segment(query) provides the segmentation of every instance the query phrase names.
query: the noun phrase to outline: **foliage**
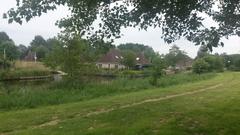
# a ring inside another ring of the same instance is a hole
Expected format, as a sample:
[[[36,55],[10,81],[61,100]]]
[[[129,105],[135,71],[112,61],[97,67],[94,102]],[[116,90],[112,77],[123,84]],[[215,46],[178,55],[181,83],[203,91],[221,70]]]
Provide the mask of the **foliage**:
[[[1,60],[0,58],[0,72],[2,68],[3,69],[6,70],[10,68],[12,64],[11,63],[10,61],[6,60]],[[1,79],[1,74],[0,77]]]
[[[119,49],[123,51],[130,50],[136,53],[144,53],[144,55],[148,60],[152,60],[154,58],[155,54],[154,50],[152,50],[154,49],[150,47],[142,44],[131,43],[127,43],[125,44],[120,44],[118,47]]]
[[[240,59],[238,60],[234,63],[236,68],[235,70],[240,71]]]
[[[17,47],[19,53],[19,57],[21,60],[25,58],[24,57],[27,55],[28,51],[28,48],[24,45],[21,44],[18,46]]]
[[[204,57],[203,56],[204,61],[206,61],[209,65],[209,69],[207,69],[211,72],[213,71],[222,72],[224,69],[224,64],[223,59],[219,56],[213,55],[209,55]]]
[[[37,36],[36,35],[30,44],[31,46],[30,45],[30,49],[32,52],[36,52],[37,58],[39,60],[40,60],[44,59],[47,54],[49,51],[49,46],[48,48],[46,40],[42,37],[43,36],[38,35]]]
[[[8,18],[9,23],[16,22],[22,24],[24,18],[27,22],[36,16],[40,16],[48,11],[57,9],[57,6],[62,5],[67,5],[71,11],[71,15],[62,19],[58,22],[59,27],[64,27],[66,31],[88,36],[95,37],[98,39],[109,38],[118,38],[121,34],[121,27],[136,27],[140,29],[147,29],[150,27],[162,27],[163,37],[166,42],[171,43],[181,37],[186,37],[189,41],[193,41],[198,45],[205,45],[212,51],[212,47],[223,46],[223,43],[220,43],[221,38],[225,36],[234,35],[240,36],[239,29],[239,8],[240,4],[238,0],[224,0],[226,1],[218,0],[196,0],[192,1],[176,0],[163,1],[163,0],[140,0],[133,1],[125,0],[120,2],[115,0],[98,0],[94,1],[88,0],[83,0],[79,1],[73,0],[43,0],[33,1],[17,0],[17,8],[10,9],[4,16],[4,18]],[[219,24],[219,27],[212,27],[208,28],[203,26],[204,19],[201,14],[206,14]],[[99,22],[99,27],[94,29],[92,24],[98,19],[102,21]]]
[[[158,85],[158,79],[164,75],[165,73],[163,69],[165,69],[166,65],[164,60],[159,56],[157,58],[156,56],[153,60],[152,67],[151,66],[152,73],[151,73],[152,75],[150,81],[151,84],[155,86]]]
[[[165,55],[165,60],[167,64],[167,66],[177,67],[175,66],[180,62],[189,60],[191,58],[186,54],[187,53],[179,49],[181,48],[177,47],[179,46],[173,45],[171,49],[170,48],[169,53]]]
[[[89,83],[83,85],[81,80],[76,80],[74,84],[69,84],[69,80],[65,80],[58,82],[23,82],[12,82],[1,85],[0,90],[0,98],[0,111],[7,110],[24,109],[29,108],[33,108],[41,106],[56,105],[69,103],[89,100],[94,99],[101,97],[105,97],[110,96],[136,92],[154,88],[149,82],[149,78],[137,78],[133,79],[123,78],[118,78],[113,80],[109,80],[105,78],[100,78],[100,80],[96,79]],[[216,74],[205,74],[201,75],[191,74],[176,74],[178,75],[166,76],[158,79],[158,87],[165,87],[174,86],[180,84],[185,84],[198,81],[205,80],[212,78],[216,76]],[[5,94],[6,89],[10,90],[9,94]]]
[[[201,59],[197,59],[193,64],[193,72],[199,74],[205,73],[209,71],[209,65],[205,60],[200,58]]]
[[[92,59],[91,55],[89,55],[91,52],[91,46],[85,41],[81,39],[75,37],[75,38],[67,40],[63,42],[59,42],[54,45],[53,50],[49,53],[44,61],[46,65],[52,68],[53,69],[59,68],[64,72],[66,72],[71,79],[75,78],[79,78],[78,79],[84,75],[88,75],[93,73],[91,72],[95,72],[95,66],[90,63],[92,63]]]
[[[224,70],[224,61],[221,56],[215,55],[208,55],[206,56],[202,57],[204,58],[199,58],[194,62],[193,67],[193,72],[200,74],[200,73],[209,72],[223,72]]]
[[[229,55],[225,54],[223,54],[220,56],[224,59],[224,63],[227,69],[230,70],[236,71],[240,71],[240,67],[239,63],[240,59],[240,55],[238,54]]]
[[[131,68],[135,66],[136,64],[136,55],[133,51],[127,50],[128,51],[123,51],[122,53],[123,57],[122,61],[123,65],[124,65],[129,68]]]
[[[92,43],[92,48],[95,56],[98,57],[100,55],[104,55],[111,49],[116,47],[110,42],[106,42],[102,40],[98,40]]]
[[[0,58],[1,58],[5,57],[2,55],[4,55],[3,53],[5,48],[6,58],[6,59],[11,60],[11,61],[17,59],[19,56],[19,52],[17,48],[17,46],[15,46],[14,42],[10,41],[5,41],[1,43],[0,46]]]
[[[12,41],[8,35],[6,35],[8,34],[4,32],[0,32],[0,44],[3,42],[8,41]]]

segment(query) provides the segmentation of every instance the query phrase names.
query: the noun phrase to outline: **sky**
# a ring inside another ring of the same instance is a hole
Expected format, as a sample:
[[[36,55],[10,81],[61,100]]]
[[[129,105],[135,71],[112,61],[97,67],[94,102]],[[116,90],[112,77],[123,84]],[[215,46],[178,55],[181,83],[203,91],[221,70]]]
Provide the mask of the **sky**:
[[[22,44],[28,46],[33,39],[35,35],[40,35],[47,39],[56,36],[61,31],[55,24],[56,21],[62,18],[68,16],[69,12],[66,7],[59,7],[57,10],[46,13],[48,14],[44,14],[40,17],[37,17],[28,22],[21,25],[14,23],[9,25],[6,19],[2,19],[1,15],[11,8],[16,6],[16,0],[0,0],[1,5],[0,6],[0,31],[6,32],[14,41],[17,45]],[[140,31],[134,28],[127,28],[122,30],[123,36],[119,39],[115,40],[115,44],[118,45],[122,43],[137,43],[144,44],[150,46],[157,52],[161,54],[166,54],[169,50],[172,45],[177,45],[182,50],[186,52],[190,57],[194,58],[197,54],[199,46],[196,46],[192,43],[184,39],[180,39],[172,44],[168,44],[164,42],[161,38],[161,32],[160,28],[155,28],[157,29],[151,28],[146,31]],[[226,46],[213,49],[213,53],[221,53],[225,52],[229,54],[236,54],[236,53],[240,54],[240,37],[234,36],[227,39],[222,39]],[[216,25],[216,23],[210,19],[206,17],[204,24],[208,26]]]

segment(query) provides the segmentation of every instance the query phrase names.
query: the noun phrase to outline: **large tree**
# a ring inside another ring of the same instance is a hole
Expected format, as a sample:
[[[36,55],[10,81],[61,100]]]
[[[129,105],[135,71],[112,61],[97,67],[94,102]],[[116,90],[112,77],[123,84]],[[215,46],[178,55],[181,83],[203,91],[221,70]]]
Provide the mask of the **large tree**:
[[[169,43],[173,42],[181,37],[185,37],[189,40],[194,42],[198,45],[206,45],[211,51],[213,47],[216,47],[222,45],[221,40],[222,37],[227,37],[232,35],[236,35],[240,36],[240,0],[17,0],[17,8],[10,9],[3,17],[8,18],[10,24],[14,21],[21,24],[24,18],[27,22],[28,21],[36,16],[40,16],[45,13],[51,10],[55,10],[59,5],[64,5],[68,6],[71,12],[71,16],[61,19],[58,23],[58,25],[65,28],[69,32],[96,37],[101,39],[105,37],[109,38],[113,37],[118,38],[121,34],[121,28],[126,27],[137,27],[141,29],[146,29],[151,26],[156,27],[161,27],[165,41]],[[207,28],[203,26],[203,14],[206,14],[219,24],[219,26]],[[99,28],[94,32],[90,32],[93,26],[92,24],[98,19],[100,19]]]
[[[15,44],[9,36],[4,32],[0,32],[0,59],[3,59],[4,57],[4,52],[5,54],[5,58],[8,60],[14,60],[18,58],[19,56],[19,52]]]
[[[173,45],[169,51],[169,53],[165,55],[165,59],[168,66],[176,67],[176,65],[180,62],[186,62],[190,59],[191,59],[187,54],[187,53],[179,49],[181,48],[177,47],[179,46]]]
[[[0,32],[0,44],[3,42],[8,41],[12,41],[8,35],[6,35],[8,34],[4,32]]]
[[[5,41],[4,43],[3,41],[0,45],[0,58],[2,57],[3,59],[4,55],[4,54],[3,54],[5,50],[5,57],[7,60],[14,60],[18,58],[19,58],[19,52],[17,48],[17,46],[15,46],[14,42],[10,41]]]
[[[122,52],[123,56],[122,64],[123,63],[129,70],[129,68],[133,68],[136,64],[136,54],[134,52],[130,50],[127,50]]]
[[[49,52],[49,48],[47,42],[42,36],[38,35],[37,36],[36,35],[32,41],[31,40],[30,46],[30,50],[34,52],[36,52],[37,56],[38,59],[41,60],[44,58],[45,58],[46,54]]]
[[[150,47],[142,44],[132,43],[128,43],[124,44],[120,44],[118,47],[119,49],[123,51],[130,50],[136,53],[144,53],[145,57],[150,60],[152,60],[156,54],[155,53],[153,49],[153,48]]]

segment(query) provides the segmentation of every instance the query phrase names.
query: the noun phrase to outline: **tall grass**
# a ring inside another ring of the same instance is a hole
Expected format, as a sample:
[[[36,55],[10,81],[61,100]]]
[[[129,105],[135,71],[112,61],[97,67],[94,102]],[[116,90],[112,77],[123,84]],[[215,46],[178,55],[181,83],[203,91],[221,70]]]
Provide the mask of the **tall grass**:
[[[65,103],[82,101],[104,96],[116,95],[117,94],[132,92],[150,89],[156,87],[149,85],[149,78],[141,79],[134,79],[120,78],[115,80],[111,81],[96,82],[83,85],[79,82],[75,82],[70,84],[69,82],[55,82],[40,84],[42,85],[36,84],[29,84],[25,83],[16,85],[0,84],[1,88],[0,93],[0,111],[9,110],[19,109],[32,108],[40,106],[53,105],[61,104]],[[192,82],[213,78],[216,74],[205,74],[201,75],[189,74],[178,74],[180,75],[166,76],[160,79],[158,87],[164,87]]]
[[[16,61],[14,65],[14,68],[17,69],[32,70],[32,69],[44,71],[42,70],[50,70],[45,66],[44,65],[42,62],[34,62],[20,61]]]
[[[47,68],[40,62],[28,62],[20,61],[16,61],[13,68],[6,70],[0,70],[0,80],[7,79],[14,79],[22,77],[26,77],[39,76],[46,76],[51,74],[51,71]]]

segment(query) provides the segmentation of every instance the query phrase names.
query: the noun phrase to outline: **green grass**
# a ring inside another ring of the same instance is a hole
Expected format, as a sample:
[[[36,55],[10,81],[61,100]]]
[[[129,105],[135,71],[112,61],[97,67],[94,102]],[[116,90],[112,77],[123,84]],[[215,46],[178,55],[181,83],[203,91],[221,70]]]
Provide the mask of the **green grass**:
[[[0,111],[14,110],[30,108],[35,108],[40,106],[55,105],[59,104],[75,102],[84,101],[100,97],[117,95],[120,94],[140,91],[147,90],[153,88],[157,88],[149,85],[149,79],[131,79],[122,78],[112,81],[107,81],[99,83],[94,82],[83,86],[80,82],[71,83],[67,82],[49,83],[44,83],[43,85],[35,84],[36,85],[24,83],[16,85],[12,84],[6,84],[2,86],[2,90],[0,90]],[[185,84],[198,81],[205,80],[212,78],[216,76],[216,74],[206,74],[202,75],[190,74],[178,74],[176,75],[162,77],[159,81],[159,85],[157,86],[161,88],[179,84]]]
[[[15,111],[2,112],[0,115],[0,133],[22,135],[42,134],[61,135],[71,135],[75,134],[88,135],[158,135],[207,135],[236,135],[240,134],[240,124],[239,126],[240,116],[239,114],[240,110],[240,73],[231,73],[226,73],[218,74],[217,77],[207,80],[161,88],[152,88],[147,90],[128,93],[105,97],[96,98],[91,100],[66,104]],[[168,97],[177,94],[181,94],[179,96],[168,99],[139,104],[122,108],[120,107],[127,105],[141,102],[148,99]],[[184,92],[200,91],[192,94],[183,95]],[[90,112],[103,112],[98,114],[98,113],[86,116]],[[110,112],[105,112],[102,110],[110,110]],[[201,90],[207,88],[209,89],[202,91]],[[217,86],[215,87],[209,88],[212,86]]]
[[[38,62],[32,62],[16,61],[13,67],[7,70],[0,70],[0,80],[9,79],[16,79],[21,77],[25,77],[42,76],[46,76],[51,75],[51,73],[50,69],[46,68],[43,64],[44,63]]]

